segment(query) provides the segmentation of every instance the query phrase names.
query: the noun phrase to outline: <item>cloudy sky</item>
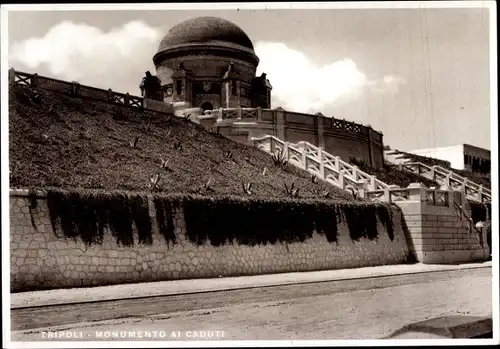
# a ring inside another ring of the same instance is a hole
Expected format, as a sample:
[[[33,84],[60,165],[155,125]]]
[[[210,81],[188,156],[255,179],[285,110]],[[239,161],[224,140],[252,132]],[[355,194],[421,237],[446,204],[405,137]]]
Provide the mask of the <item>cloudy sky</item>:
[[[9,41],[9,65],[17,70],[68,80],[76,80],[83,84],[139,95],[138,85],[146,70],[154,71],[152,58],[162,37],[171,26],[189,18],[208,15],[226,18],[241,27],[251,37],[260,60],[258,72],[266,72],[273,86],[273,107],[281,106],[287,109],[305,112],[321,112],[326,115],[367,124],[384,133],[384,143],[403,150],[467,143],[490,149],[490,129],[489,18],[488,8],[444,8],[440,9],[356,9],[288,10],[214,10],[210,11],[164,10],[120,11],[10,12],[8,19]]]

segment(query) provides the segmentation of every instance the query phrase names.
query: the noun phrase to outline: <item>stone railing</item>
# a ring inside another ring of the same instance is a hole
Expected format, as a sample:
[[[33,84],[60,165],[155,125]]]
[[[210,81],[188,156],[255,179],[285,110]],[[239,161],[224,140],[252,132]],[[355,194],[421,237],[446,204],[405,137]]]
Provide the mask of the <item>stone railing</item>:
[[[232,120],[253,119],[258,121],[262,121],[262,112],[276,112],[280,111],[284,112],[288,115],[298,115],[303,117],[318,118],[322,118],[331,121],[331,128],[348,132],[359,133],[366,133],[367,126],[353,122],[347,121],[344,119],[329,118],[322,116],[308,114],[304,114],[288,111],[277,109],[264,109],[259,107],[257,108],[221,108],[213,110],[206,110],[201,118],[208,119],[213,119],[219,122],[226,120]],[[379,139],[381,137],[381,133],[375,132]]]
[[[450,198],[450,190],[439,190],[423,187],[418,184],[413,184],[405,188],[385,183],[381,181],[374,176],[362,171],[357,167],[342,160],[337,156],[333,156],[322,149],[307,142],[300,142],[296,144],[285,142],[273,136],[267,136],[252,139],[253,144],[260,149],[270,154],[281,153],[289,163],[302,169],[335,186],[344,190],[354,190],[359,196],[372,201],[381,201],[388,202],[409,201],[416,200],[417,196],[419,201],[425,201],[427,205],[438,206],[450,206],[454,202]],[[424,200],[419,196],[425,195]]]
[[[470,234],[476,235],[480,244],[483,249],[485,246],[486,237],[485,234],[486,232],[483,230],[479,230],[475,225],[472,218],[470,217],[464,209],[463,205],[456,202],[452,203],[454,204],[455,212],[460,221],[464,222]]]
[[[402,170],[406,170],[423,176],[439,183],[442,187],[446,189],[464,191],[467,197],[473,200],[481,202],[491,202],[491,191],[483,186],[473,182],[464,177],[458,175],[452,171],[437,165],[433,166],[429,166],[419,162],[412,162],[401,164],[391,166]]]
[[[262,108],[220,108],[215,110],[206,110],[204,113],[204,118],[211,118],[219,122],[225,120],[255,119],[260,120],[261,116]]]
[[[166,104],[162,102],[160,104],[155,101],[149,100],[142,97],[130,95],[129,93],[118,93],[110,89],[106,90],[79,84],[78,82],[71,82],[40,76],[37,74],[32,74],[16,71],[12,67],[9,71],[9,84],[29,86],[46,90],[66,93],[76,97],[80,97],[89,98],[115,104],[136,108],[171,113],[172,111],[168,108],[166,108]]]

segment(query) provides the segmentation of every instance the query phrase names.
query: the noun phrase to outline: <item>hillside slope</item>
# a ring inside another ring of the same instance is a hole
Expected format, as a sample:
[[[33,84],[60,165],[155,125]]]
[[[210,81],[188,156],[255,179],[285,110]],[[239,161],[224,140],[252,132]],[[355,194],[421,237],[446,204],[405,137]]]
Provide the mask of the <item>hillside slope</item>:
[[[328,190],[333,200],[352,200],[351,195],[326,183],[313,184],[308,173],[290,166],[285,170],[275,166],[270,156],[256,148],[236,143],[222,136],[209,132],[199,125],[164,114],[108,104],[103,102],[82,99],[48,91],[19,86],[10,86],[9,99],[10,188],[52,187],[142,191],[147,190],[151,177],[160,172],[159,191],[170,193],[188,193],[197,192],[209,195],[245,195],[241,183],[252,183],[251,191],[253,197],[287,197],[283,183],[300,188],[299,198],[318,198],[318,191]],[[160,168],[162,159],[168,160],[168,170]],[[139,137],[136,149],[129,144],[135,137]],[[203,185],[210,180],[210,190],[203,189]]]
[[[390,166],[386,164],[381,168],[374,168],[368,165],[364,162],[354,158],[352,158],[348,161],[352,164],[358,166],[359,169],[369,174],[377,177],[381,181],[390,185],[397,185],[401,187],[406,187],[412,183],[421,183],[428,187],[439,187],[438,183],[420,175],[407,171],[403,170],[399,170]]]

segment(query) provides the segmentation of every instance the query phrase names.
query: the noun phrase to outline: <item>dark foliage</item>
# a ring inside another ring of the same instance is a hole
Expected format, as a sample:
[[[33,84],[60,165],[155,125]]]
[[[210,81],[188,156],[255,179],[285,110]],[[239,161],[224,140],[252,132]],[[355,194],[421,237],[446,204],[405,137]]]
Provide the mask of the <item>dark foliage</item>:
[[[151,219],[149,213],[148,198],[136,195],[129,198],[132,219],[135,223],[138,233],[139,240],[139,244],[152,244],[152,226]]]
[[[362,238],[366,238],[372,240],[377,238],[378,235],[377,226],[376,206],[364,206],[364,207],[353,205],[344,205],[342,208],[343,213],[344,213],[349,230],[351,239],[354,241],[358,241]]]
[[[377,217],[387,229],[390,239],[394,240],[391,209],[388,205],[357,205],[344,203],[338,204],[323,201],[291,200],[245,200],[238,198],[225,198],[213,199],[205,197],[191,197],[185,199],[183,204],[188,238],[191,242],[199,245],[209,242],[216,247],[235,241],[239,244],[252,246],[257,245],[273,244],[277,242],[286,243],[303,242],[312,237],[314,229],[320,234],[325,236],[329,242],[337,242],[338,226],[342,219],[343,214],[353,240],[358,240],[362,237],[369,239],[376,239],[378,235],[377,226]]]
[[[119,193],[108,194],[104,193],[55,190],[47,190],[47,202],[54,232],[57,234],[62,231],[63,236],[73,238],[80,237],[87,245],[98,244],[102,243],[104,228],[108,226],[118,243],[128,247],[134,244],[133,233],[133,223],[137,227],[139,238],[139,243],[148,244],[152,243],[152,236],[147,199],[137,196],[130,197],[125,194]]]
[[[471,217],[474,223],[475,224],[480,221],[485,222],[487,221],[487,212],[491,212],[491,204],[485,204],[473,201],[469,201],[469,202],[471,209]]]
[[[409,184],[418,182],[423,184],[428,187],[439,187],[438,183],[427,178],[416,174],[412,172],[404,170],[399,170],[390,166],[385,165],[381,168],[376,168],[372,167],[363,160],[351,157],[349,161],[352,165],[356,165],[362,171],[375,176],[381,181],[391,185],[397,185],[403,187],[407,187]]]
[[[155,206],[156,218],[160,233],[163,235],[168,245],[169,243],[175,244],[176,242],[175,228],[174,226],[173,211],[175,207],[175,203],[169,199],[158,197],[154,197],[153,202]]]

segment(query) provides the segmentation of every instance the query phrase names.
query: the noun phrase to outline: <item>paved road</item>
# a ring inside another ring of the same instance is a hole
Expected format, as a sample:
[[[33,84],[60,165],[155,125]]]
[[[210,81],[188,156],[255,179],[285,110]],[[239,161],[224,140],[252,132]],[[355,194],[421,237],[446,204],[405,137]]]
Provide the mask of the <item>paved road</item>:
[[[152,297],[130,300],[123,300],[17,309],[12,312],[12,341],[53,340],[51,331],[63,331],[64,337],[57,340],[65,340],[68,335],[80,340],[134,340],[133,336],[149,336],[147,340],[170,340],[209,339],[253,340],[372,339],[381,338],[408,324],[439,316],[464,314],[483,316],[491,314],[491,290],[492,282],[491,267],[451,271],[305,284],[171,296]]]

